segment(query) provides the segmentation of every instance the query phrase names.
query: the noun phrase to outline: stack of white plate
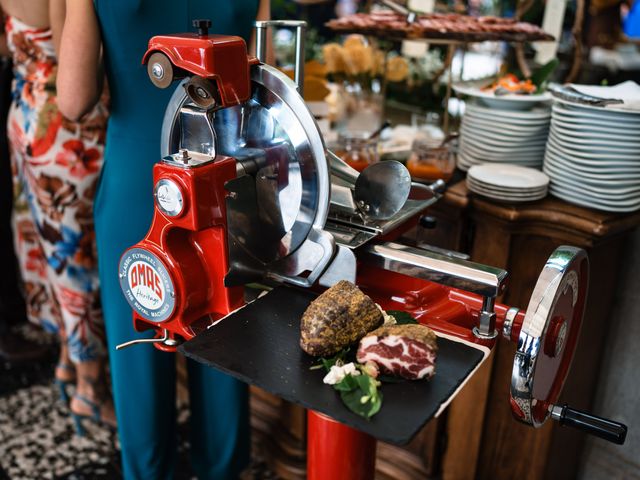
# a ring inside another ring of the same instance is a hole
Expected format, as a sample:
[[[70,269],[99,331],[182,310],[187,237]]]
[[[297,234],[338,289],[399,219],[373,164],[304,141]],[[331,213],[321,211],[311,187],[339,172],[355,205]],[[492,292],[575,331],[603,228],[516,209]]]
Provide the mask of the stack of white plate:
[[[545,174],[536,169],[514,165],[504,164],[485,164],[473,166],[469,169],[467,175],[467,185],[469,190],[482,196],[501,201],[514,203],[534,201],[544,198],[547,194],[549,179]]]
[[[458,167],[463,170],[468,170],[471,166],[486,163],[506,163],[540,168],[543,164],[545,145],[547,139],[551,114],[550,108],[544,105],[535,107],[528,110],[511,110],[492,108],[468,101],[462,120],[460,134],[460,146],[458,154]]]
[[[553,106],[551,127],[545,156],[544,171],[551,178],[550,191],[553,195],[571,203],[612,212],[626,212],[640,209],[640,111],[624,110],[580,105],[562,101],[556,101]]]

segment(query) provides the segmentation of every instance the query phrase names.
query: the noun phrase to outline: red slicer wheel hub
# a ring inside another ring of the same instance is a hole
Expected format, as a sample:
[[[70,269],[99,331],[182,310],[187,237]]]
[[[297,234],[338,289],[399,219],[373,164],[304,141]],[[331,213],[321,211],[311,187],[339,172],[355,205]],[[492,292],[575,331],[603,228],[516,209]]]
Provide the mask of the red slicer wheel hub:
[[[569,370],[579,335],[587,294],[589,271],[588,259],[584,251],[574,247],[562,246],[555,250],[544,267],[533,292],[517,342],[518,346],[513,365],[510,402],[514,416],[521,421],[539,428],[549,416],[549,408],[557,402]]]

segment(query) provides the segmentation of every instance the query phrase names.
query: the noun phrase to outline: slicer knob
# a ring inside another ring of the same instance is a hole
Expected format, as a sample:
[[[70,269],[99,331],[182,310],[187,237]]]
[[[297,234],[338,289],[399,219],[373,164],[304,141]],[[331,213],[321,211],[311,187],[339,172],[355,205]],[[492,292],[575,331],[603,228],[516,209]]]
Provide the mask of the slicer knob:
[[[210,28],[212,24],[211,20],[207,19],[195,19],[192,23],[193,27],[198,29],[198,35],[200,36],[204,36],[208,35],[208,29]]]
[[[423,216],[419,219],[419,223],[422,228],[428,229],[432,229],[436,228],[437,224],[437,220],[435,217],[431,216]]]

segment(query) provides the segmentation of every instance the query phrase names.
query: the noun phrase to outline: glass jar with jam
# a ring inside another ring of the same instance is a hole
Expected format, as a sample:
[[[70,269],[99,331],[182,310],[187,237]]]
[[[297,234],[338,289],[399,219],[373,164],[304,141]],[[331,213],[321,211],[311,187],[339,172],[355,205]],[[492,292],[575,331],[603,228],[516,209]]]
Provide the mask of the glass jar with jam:
[[[378,161],[378,138],[370,139],[370,132],[344,132],[339,134],[338,141],[338,145],[335,153],[349,165],[353,168],[359,171],[363,171],[369,165]]]
[[[413,115],[412,124],[416,131],[409,158],[406,165],[411,175],[415,180],[432,181],[440,179],[448,181],[451,177],[455,168],[455,153],[452,147],[442,144],[446,136],[440,127],[440,116],[434,112],[430,112],[425,115]]]
[[[455,167],[455,153],[454,149],[451,145],[447,145],[435,147],[431,144],[417,140],[413,143],[411,155],[407,161],[406,166],[410,173],[413,179],[420,181],[434,181],[440,179],[447,181],[452,177]]]

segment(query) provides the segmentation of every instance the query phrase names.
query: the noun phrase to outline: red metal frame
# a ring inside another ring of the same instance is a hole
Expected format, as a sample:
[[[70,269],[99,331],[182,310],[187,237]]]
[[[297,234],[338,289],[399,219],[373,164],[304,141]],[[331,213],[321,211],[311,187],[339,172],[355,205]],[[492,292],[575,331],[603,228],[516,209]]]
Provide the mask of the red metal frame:
[[[161,52],[166,55],[175,67],[185,71],[214,81],[220,93],[221,101],[221,107],[228,107],[245,102],[251,96],[250,75],[249,70],[251,65],[256,63],[257,59],[247,56],[247,46],[242,37],[222,35],[207,35],[201,36],[195,33],[178,34],[153,36],[150,40],[141,63],[146,64],[150,56],[155,52]]]
[[[133,247],[147,250],[160,258],[169,273],[175,288],[174,292],[176,305],[173,314],[164,322],[152,322],[134,312],[134,328],[139,331],[152,329],[168,331],[171,339],[190,339],[202,328],[207,327],[198,323],[209,324],[241,306],[244,300],[242,287],[227,288],[224,284],[224,278],[228,270],[225,195],[224,183],[236,176],[236,161],[229,157],[218,157],[216,161],[191,170],[159,162],[154,168],[154,184],[163,179],[170,180],[180,187],[183,199],[183,211],[176,217],[168,217],[156,205],[152,224],[145,238]],[[175,351],[175,347],[155,344],[161,350]]]

